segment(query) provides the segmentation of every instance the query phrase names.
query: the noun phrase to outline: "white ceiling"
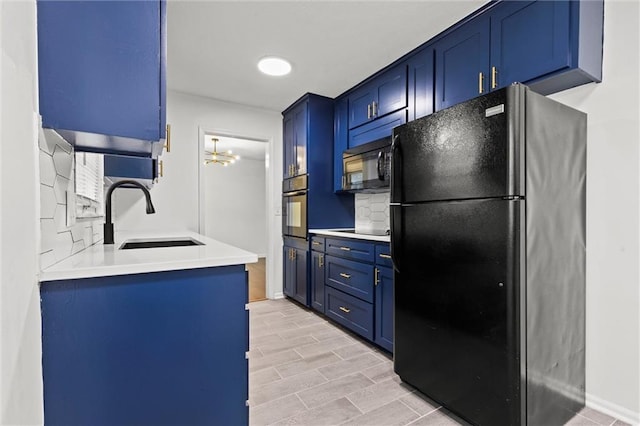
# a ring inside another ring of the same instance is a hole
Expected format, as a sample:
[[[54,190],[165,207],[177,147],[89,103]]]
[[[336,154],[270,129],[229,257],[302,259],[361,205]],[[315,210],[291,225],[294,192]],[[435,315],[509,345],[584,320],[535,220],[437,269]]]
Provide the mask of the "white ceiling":
[[[167,77],[169,89],[277,111],[282,111],[306,92],[335,97],[421,44],[484,4],[487,0],[358,1],[327,1],[309,0],[287,1],[200,1],[170,0],[167,7],[167,32],[168,54]],[[284,77],[272,77],[261,74],[257,68],[257,59],[268,55],[280,56],[289,60],[293,67],[292,73]]]
[[[217,152],[225,152],[230,149],[234,155],[240,155],[241,157],[240,161],[245,160],[253,160],[264,161],[265,159],[267,143],[258,141],[238,138],[210,135],[205,135],[205,151],[212,152],[213,150],[213,146],[212,137],[218,139],[216,146]]]

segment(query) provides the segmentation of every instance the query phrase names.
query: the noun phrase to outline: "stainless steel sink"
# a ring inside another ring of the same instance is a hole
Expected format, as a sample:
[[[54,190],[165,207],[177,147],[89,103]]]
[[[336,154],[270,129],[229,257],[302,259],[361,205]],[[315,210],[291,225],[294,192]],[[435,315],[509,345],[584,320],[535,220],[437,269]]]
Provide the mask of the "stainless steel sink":
[[[165,247],[178,247],[202,245],[204,244],[187,236],[187,238],[167,239],[134,239],[125,241],[120,247],[121,250],[130,249],[158,248]]]

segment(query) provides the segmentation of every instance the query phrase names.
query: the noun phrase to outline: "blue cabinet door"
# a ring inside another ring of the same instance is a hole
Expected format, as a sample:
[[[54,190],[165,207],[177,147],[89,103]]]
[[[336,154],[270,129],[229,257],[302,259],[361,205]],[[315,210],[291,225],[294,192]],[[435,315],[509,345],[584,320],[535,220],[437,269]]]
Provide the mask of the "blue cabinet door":
[[[562,69],[570,65],[570,5],[569,1],[543,1],[517,2],[507,1],[497,5],[491,12],[491,89],[501,88],[515,82],[526,83],[530,80]]]
[[[311,307],[316,310],[322,313],[325,313],[324,304],[325,294],[324,253],[313,251],[311,259],[312,265],[311,269],[312,273],[311,278]]]
[[[294,158],[294,176],[302,175],[307,173],[307,165],[308,123],[308,106],[307,102],[303,102],[294,112],[294,137],[295,141]]]
[[[489,17],[483,15],[459,28],[442,39],[434,45],[435,52],[436,94],[435,105],[437,111],[472,98],[489,91],[489,79],[487,74],[489,67],[489,40],[490,32]]]
[[[382,75],[374,80],[375,90],[375,104],[373,105],[372,112],[374,118],[378,118],[403,108],[407,107],[407,71],[406,64],[402,64],[386,72]]]
[[[357,90],[349,96],[349,129],[356,127],[369,121],[372,117],[372,103],[375,98],[374,92],[375,88],[372,84],[368,84]]]
[[[348,123],[348,98],[344,97],[335,101],[334,108],[334,151],[333,155],[334,159],[334,191],[338,191],[342,190],[343,164],[342,154],[348,147],[348,138],[349,134]]]
[[[292,286],[293,288],[293,298],[305,306],[309,306],[308,296],[309,292],[308,287],[307,270],[308,272],[308,251],[303,249],[295,248],[293,252],[293,272],[295,273]]]
[[[38,22],[38,50],[40,111],[44,127],[117,136],[149,141],[158,141],[165,137],[165,83],[164,78],[165,60],[164,3],[160,1],[126,2],[76,1],[65,2],[51,1],[39,1],[37,6]]]
[[[376,281],[375,318],[375,341],[377,344],[391,352],[393,351],[393,274],[392,268],[384,267],[377,267]]]
[[[429,46],[417,53],[408,60],[408,115],[410,121],[433,113],[434,91],[434,86],[433,57],[434,53],[433,48]]]
[[[296,272],[294,267],[295,265],[293,259],[293,252],[294,248],[288,246],[284,246],[283,251],[283,292],[286,296],[293,297],[294,295],[294,286],[295,274]]]
[[[294,118],[294,113],[288,113],[283,118],[283,175],[285,179],[293,176],[292,166],[294,165],[295,151]]]

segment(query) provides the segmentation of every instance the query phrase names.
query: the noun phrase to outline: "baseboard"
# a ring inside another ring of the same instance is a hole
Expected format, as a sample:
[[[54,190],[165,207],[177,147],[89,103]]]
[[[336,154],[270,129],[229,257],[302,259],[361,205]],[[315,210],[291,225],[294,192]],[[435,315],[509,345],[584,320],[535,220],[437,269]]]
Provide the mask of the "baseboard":
[[[285,296],[283,292],[277,292],[279,293],[275,293],[273,297],[273,300],[281,299],[285,298]]]
[[[640,425],[640,413],[633,411],[589,393],[585,393],[586,402],[586,406],[593,409],[616,418],[620,420],[631,424],[632,425]]]

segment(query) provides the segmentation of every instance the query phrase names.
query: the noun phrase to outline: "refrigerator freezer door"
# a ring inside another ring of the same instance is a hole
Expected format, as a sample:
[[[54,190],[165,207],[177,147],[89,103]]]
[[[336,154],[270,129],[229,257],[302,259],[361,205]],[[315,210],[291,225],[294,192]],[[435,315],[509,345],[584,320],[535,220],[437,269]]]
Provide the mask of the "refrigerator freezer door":
[[[399,261],[394,277],[395,291],[394,368],[403,380],[452,411],[475,424],[488,425],[521,424],[520,367],[520,331],[517,325],[520,312],[520,269],[521,217],[525,201],[492,199],[426,203],[409,206],[395,206],[393,213],[395,225],[400,232],[400,243],[395,254]]]
[[[524,96],[524,86],[514,85],[449,108],[395,128],[392,152],[392,203],[406,203],[458,199],[489,198],[511,196],[524,196],[523,170],[524,162],[522,147],[524,141],[520,107]]]

